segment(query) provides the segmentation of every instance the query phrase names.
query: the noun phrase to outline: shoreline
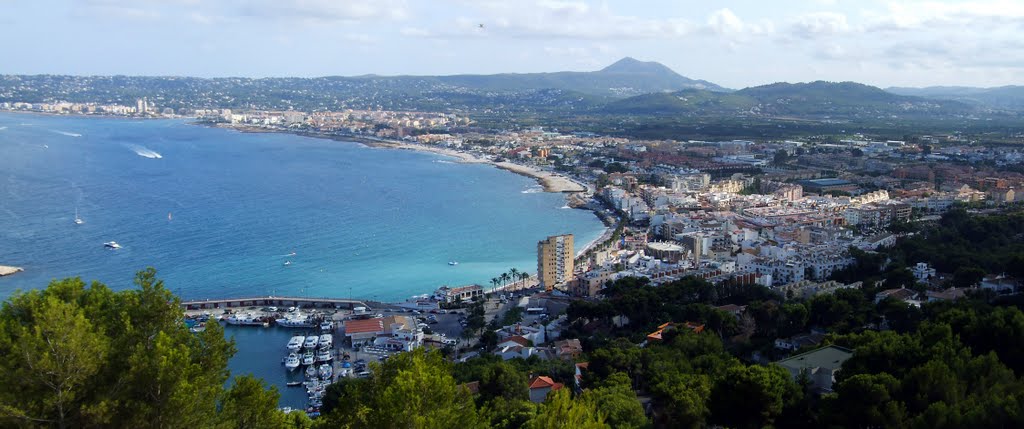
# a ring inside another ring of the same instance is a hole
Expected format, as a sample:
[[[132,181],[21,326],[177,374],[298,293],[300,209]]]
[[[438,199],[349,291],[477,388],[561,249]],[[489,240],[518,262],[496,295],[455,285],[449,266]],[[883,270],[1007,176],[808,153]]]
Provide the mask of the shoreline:
[[[497,168],[534,179],[543,187],[545,192],[573,194],[586,191],[586,186],[582,185],[563,175],[545,171],[532,167],[505,161],[499,162],[469,153],[448,148],[409,143],[404,141],[352,135],[335,135],[323,133],[295,130],[297,131],[251,126],[236,126],[222,123],[212,124],[193,122],[197,124],[247,133],[283,133],[339,141],[360,143],[372,147],[409,150],[439,154],[456,158],[460,163],[475,164],[489,164]]]

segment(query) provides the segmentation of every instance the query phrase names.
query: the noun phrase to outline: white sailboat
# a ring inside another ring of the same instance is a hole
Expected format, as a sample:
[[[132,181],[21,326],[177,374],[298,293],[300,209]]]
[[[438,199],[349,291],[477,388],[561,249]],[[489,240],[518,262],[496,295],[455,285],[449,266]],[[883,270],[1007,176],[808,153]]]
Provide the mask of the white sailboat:
[[[77,226],[78,225],[84,224],[84,220],[82,220],[79,216],[77,206],[75,209],[75,217],[74,222]]]

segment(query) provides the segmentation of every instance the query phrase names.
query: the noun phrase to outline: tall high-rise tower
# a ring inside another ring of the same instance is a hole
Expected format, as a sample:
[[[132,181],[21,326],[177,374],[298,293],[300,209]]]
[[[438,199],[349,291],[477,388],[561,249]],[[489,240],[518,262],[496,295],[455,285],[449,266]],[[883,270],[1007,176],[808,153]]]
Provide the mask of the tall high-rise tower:
[[[574,238],[572,234],[552,236],[538,243],[538,278],[540,286],[550,292],[555,286],[571,280],[574,270]]]

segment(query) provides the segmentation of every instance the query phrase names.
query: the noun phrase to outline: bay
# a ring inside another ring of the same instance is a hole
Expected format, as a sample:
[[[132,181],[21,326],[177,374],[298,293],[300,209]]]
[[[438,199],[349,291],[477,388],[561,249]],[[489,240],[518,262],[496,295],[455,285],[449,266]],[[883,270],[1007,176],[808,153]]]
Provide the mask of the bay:
[[[460,164],[447,157],[429,153],[368,147],[360,144],[282,134],[256,134],[192,125],[183,120],[136,120],[0,113],[0,264],[25,267],[25,272],[0,279],[0,300],[18,289],[43,288],[51,279],[78,276],[120,289],[131,287],[134,271],[154,265],[169,289],[186,299],[263,295],[332,296],[394,301],[429,292],[442,285],[481,284],[513,267],[533,273],[536,269],[536,242],[551,234],[574,233],[580,246],[598,237],[604,227],[591,212],[566,208],[563,195],[541,192],[535,181],[481,164]],[[118,251],[106,250],[102,243],[114,240],[124,247]],[[85,224],[74,225],[75,209]]]

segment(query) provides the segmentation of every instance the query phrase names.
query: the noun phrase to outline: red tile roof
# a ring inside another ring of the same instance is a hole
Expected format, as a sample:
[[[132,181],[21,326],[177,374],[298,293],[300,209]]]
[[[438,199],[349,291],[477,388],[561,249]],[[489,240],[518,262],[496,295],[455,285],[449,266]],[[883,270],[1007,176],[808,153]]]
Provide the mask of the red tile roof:
[[[557,390],[563,387],[563,384],[555,382],[548,376],[537,376],[531,380],[529,385],[529,389],[536,389],[549,387],[552,391]]]
[[[370,318],[372,319],[356,320],[349,320],[344,323],[346,335],[350,335],[360,333],[365,333],[384,332],[384,318]]]
[[[500,342],[503,343],[510,341],[514,342],[524,347],[529,345],[529,340],[528,340],[524,337],[520,335],[515,335],[517,336],[512,336],[505,339]]]

